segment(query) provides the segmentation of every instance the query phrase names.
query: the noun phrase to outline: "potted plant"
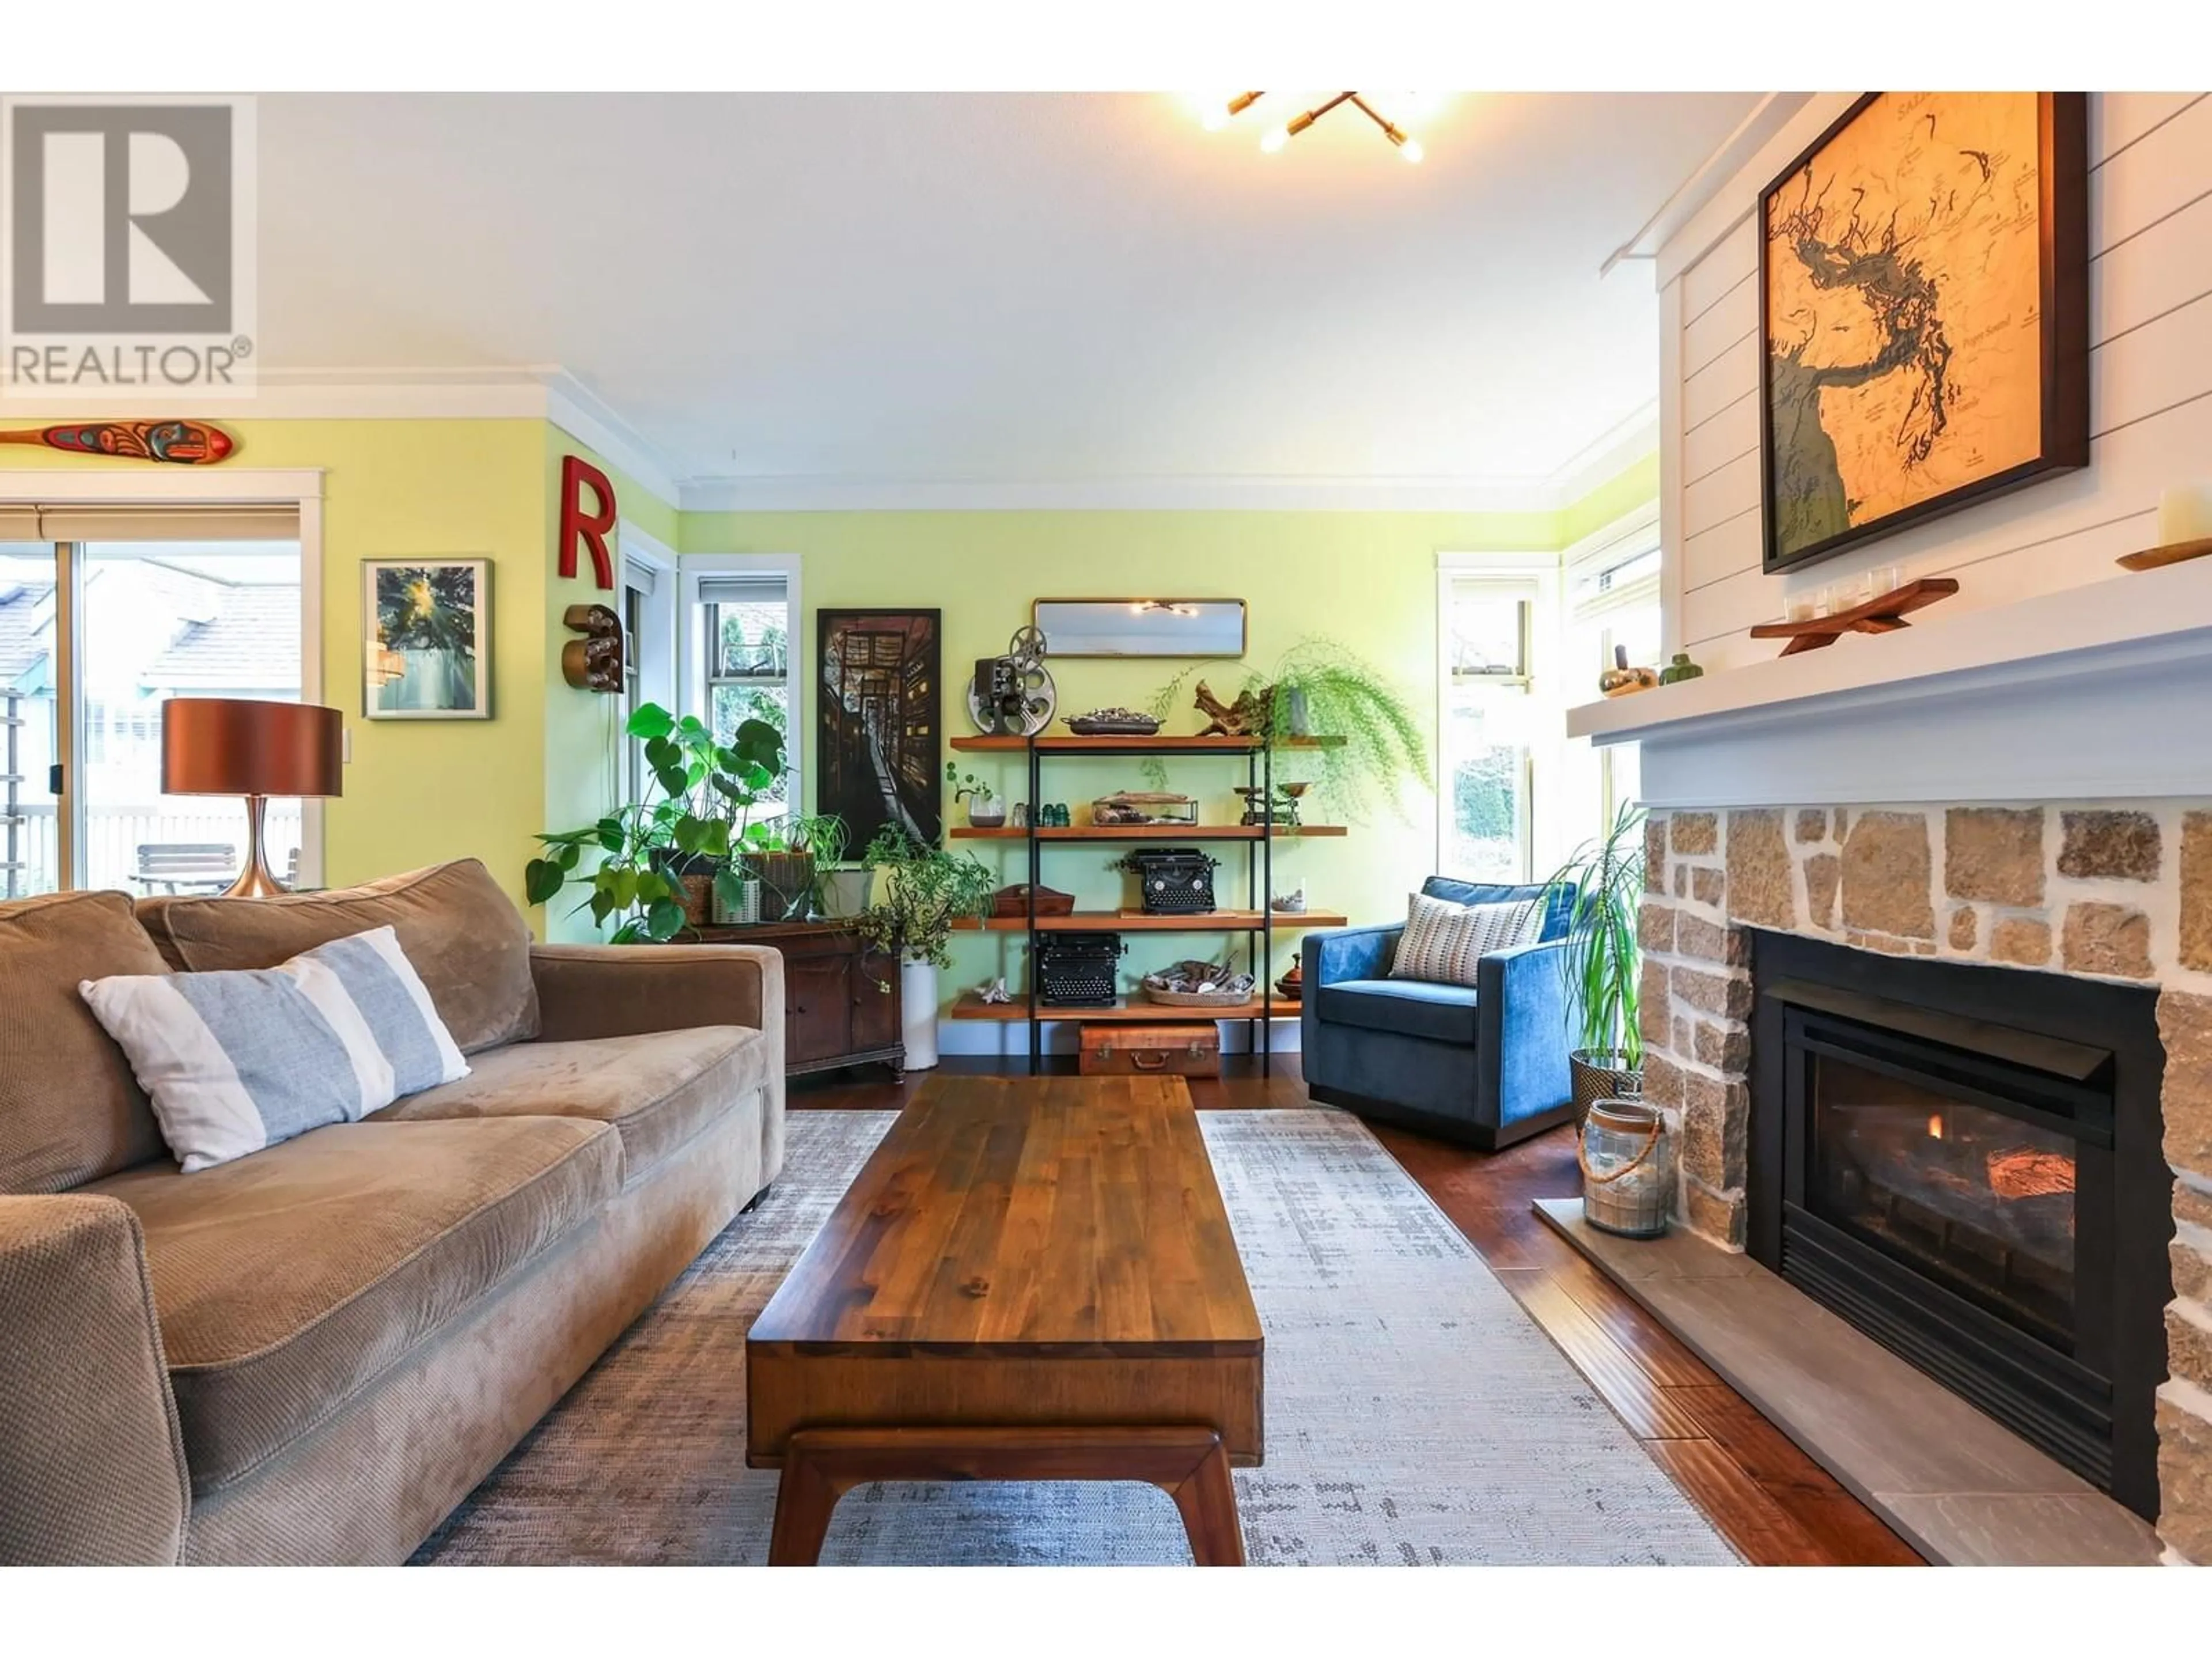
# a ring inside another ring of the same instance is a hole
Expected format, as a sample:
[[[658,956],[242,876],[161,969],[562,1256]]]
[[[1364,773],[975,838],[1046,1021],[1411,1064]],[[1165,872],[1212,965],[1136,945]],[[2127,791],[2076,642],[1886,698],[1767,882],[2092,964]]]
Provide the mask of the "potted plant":
[[[1312,787],[1326,811],[1340,821],[1363,821],[1376,799],[1386,800],[1401,822],[1407,817],[1401,793],[1407,782],[1425,785],[1431,775],[1425,739],[1413,708],[1386,676],[1337,641],[1316,635],[1300,641],[1278,659],[1272,674],[1248,673],[1240,690],[1261,702],[1253,731],[1268,741],[1279,767],[1287,754],[1310,763],[1319,774]],[[1207,665],[1194,664],[1180,672],[1156,694],[1148,710],[1157,719],[1166,720],[1186,682]],[[1155,787],[1164,787],[1164,765],[1155,757],[1145,768]],[[1324,745],[1309,745],[1300,741],[1319,735],[1331,739]]]
[[[767,800],[785,768],[781,738],[762,720],[745,720],[728,744],[720,744],[705,723],[649,703],[635,711],[624,726],[627,736],[643,741],[649,782],[641,799],[619,806],[592,824],[568,831],[540,833],[546,852],[526,866],[526,892],[533,903],[550,903],[570,881],[585,882],[591,889],[582,905],[615,943],[660,942],[704,920],[709,890],[732,903],[738,902],[742,878],[731,867],[729,854],[745,835],[752,811]],[[599,854],[592,869],[582,868],[586,853]]]
[[[945,782],[954,787],[956,801],[969,801],[968,816],[969,826],[981,829],[1002,827],[1006,818],[1006,805],[991,784],[972,774],[962,774],[956,763],[946,763]]]
[[[823,908],[822,884],[824,870],[844,856],[848,833],[843,819],[834,813],[789,817],[781,826],[751,825],[742,837],[734,854],[747,872],[760,882],[762,906],[766,920],[804,920]]]
[[[1572,891],[1560,968],[1569,981],[1571,1030],[1582,1046],[1570,1052],[1573,1097],[1584,1114],[1596,1101],[1641,1095],[1638,924],[1644,883],[1644,811],[1624,804],[1608,832],[1582,846],[1550,879],[1547,887]]]
[[[873,946],[899,960],[906,1068],[927,1069],[938,1064],[939,971],[951,967],[950,937],[956,920],[986,915],[997,882],[996,872],[970,854],[954,854],[916,840],[895,826],[885,826],[863,854],[865,862],[881,872],[878,899],[856,918],[856,931]]]

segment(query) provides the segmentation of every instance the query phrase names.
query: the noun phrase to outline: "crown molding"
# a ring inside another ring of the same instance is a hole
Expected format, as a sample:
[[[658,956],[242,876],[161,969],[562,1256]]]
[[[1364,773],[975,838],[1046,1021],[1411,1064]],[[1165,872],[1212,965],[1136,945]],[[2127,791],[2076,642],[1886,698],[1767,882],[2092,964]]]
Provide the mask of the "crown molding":
[[[682,489],[670,457],[623,415],[565,369],[554,368],[544,377],[547,418],[563,431],[592,448],[665,504],[681,508]]]
[[[1164,475],[1074,479],[962,479],[857,476],[696,477],[683,480],[678,503],[686,512],[966,511],[1400,511],[1448,513],[1552,512],[1559,506],[1557,484],[1546,479],[1418,477],[1310,477]]]
[[[684,476],[672,457],[605,399],[557,364],[477,368],[264,368],[250,395],[216,400],[202,394],[114,392],[58,398],[0,398],[0,413],[29,421],[173,415],[246,420],[535,418],[547,421],[626,473],[642,489],[683,512],[976,511],[1208,511],[1550,513],[1562,510],[1641,459],[1657,446],[1656,404],[1634,411],[1547,476],[1378,476],[1164,475],[1082,478],[947,478],[886,475]]]

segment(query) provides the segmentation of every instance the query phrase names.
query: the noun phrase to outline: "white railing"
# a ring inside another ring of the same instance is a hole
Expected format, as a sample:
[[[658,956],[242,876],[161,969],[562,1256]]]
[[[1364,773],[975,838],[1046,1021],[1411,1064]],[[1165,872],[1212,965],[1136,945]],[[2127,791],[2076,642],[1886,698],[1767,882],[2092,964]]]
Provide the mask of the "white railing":
[[[211,797],[204,807],[184,806],[173,802],[90,809],[86,842],[87,886],[144,892],[135,881],[142,844],[224,844],[233,848],[232,874],[244,852],[246,838],[242,805]],[[19,806],[15,860],[22,868],[0,871],[0,896],[21,896],[51,891],[59,884],[59,849],[55,807],[50,805]],[[282,877],[301,837],[301,811],[296,802],[270,806],[266,825],[270,866]]]

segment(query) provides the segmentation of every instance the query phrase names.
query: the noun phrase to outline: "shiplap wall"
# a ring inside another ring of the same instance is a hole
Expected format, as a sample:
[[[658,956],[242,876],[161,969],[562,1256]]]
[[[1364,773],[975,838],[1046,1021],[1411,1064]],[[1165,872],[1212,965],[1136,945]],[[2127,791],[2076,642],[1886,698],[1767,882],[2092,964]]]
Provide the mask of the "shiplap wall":
[[[1745,629],[1782,615],[1784,596],[1880,564],[1901,563],[1911,575],[1954,574],[1962,589],[1922,621],[2117,576],[2114,557],[2153,544],[2159,492],[2170,484],[2212,477],[2212,94],[2092,94],[2089,99],[2092,464],[1782,576],[1761,574],[1756,200],[1765,184],[1850,102],[1842,94],[1820,97],[1661,251],[1662,510],[1668,649],[1686,648],[1711,672],[1773,656],[1777,643],[1748,640]]]

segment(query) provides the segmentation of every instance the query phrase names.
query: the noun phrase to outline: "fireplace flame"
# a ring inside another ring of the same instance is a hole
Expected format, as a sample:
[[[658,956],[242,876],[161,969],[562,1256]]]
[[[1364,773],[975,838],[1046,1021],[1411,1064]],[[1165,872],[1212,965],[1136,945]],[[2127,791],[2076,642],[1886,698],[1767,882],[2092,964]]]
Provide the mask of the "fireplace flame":
[[[1945,1138],[1944,1119],[1941,1114],[1931,1114],[1928,1120],[1927,1127],[1927,1134],[1930,1138],[1940,1140]]]

